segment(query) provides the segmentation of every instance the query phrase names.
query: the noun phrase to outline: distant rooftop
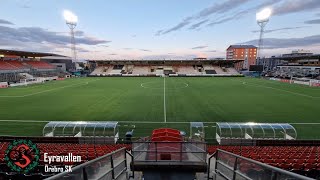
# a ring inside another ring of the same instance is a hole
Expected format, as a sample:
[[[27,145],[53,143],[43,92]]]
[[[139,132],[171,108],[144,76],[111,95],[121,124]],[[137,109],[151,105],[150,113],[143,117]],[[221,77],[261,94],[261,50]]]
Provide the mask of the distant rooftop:
[[[258,48],[256,46],[252,45],[231,45],[227,48],[229,49],[230,48]]]

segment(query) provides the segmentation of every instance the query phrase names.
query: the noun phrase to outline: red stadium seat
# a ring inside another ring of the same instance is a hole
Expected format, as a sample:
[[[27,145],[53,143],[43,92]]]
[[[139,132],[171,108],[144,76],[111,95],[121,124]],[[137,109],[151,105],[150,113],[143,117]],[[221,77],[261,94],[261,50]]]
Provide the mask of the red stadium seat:
[[[265,163],[287,170],[291,170],[298,173],[312,173],[317,170],[320,171],[320,155],[320,150],[318,146],[248,146],[244,147],[238,146],[208,146],[208,152],[211,154],[215,152],[217,148],[222,149],[230,152],[237,153],[245,157],[251,158],[251,159]]]
[[[31,66],[36,69],[55,69],[56,67],[46,62],[40,61],[25,61],[25,63]]]
[[[313,170],[317,168],[317,165],[315,164],[310,163],[306,163],[305,165],[304,163],[304,170],[307,171]]]

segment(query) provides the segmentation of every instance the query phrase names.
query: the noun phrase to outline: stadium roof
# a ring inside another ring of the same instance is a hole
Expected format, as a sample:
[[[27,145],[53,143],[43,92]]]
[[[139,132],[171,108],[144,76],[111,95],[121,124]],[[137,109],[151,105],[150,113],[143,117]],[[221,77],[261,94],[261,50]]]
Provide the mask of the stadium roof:
[[[283,56],[274,56],[266,58],[262,58],[264,59],[268,59],[283,60],[290,61],[303,60],[318,59],[320,62],[320,54],[304,54],[302,55]]]
[[[245,61],[240,59],[239,60],[235,60],[217,59],[203,59],[205,60],[199,59],[183,59],[185,60],[172,59],[160,60],[162,59],[155,60],[157,59],[151,60],[135,59],[127,60],[123,59],[125,60],[88,60],[86,61],[97,62],[130,62],[162,62],[162,63],[165,62],[234,62],[232,63],[238,62]]]
[[[265,139],[263,138],[272,139],[296,139],[297,137],[297,132],[293,126],[287,123],[257,123],[249,122],[245,123],[229,122],[217,122],[217,132],[218,137],[223,138],[227,138],[260,139]]]
[[[47,60],[45,59],[54,60],[70,60],[71,62],[72,58],[65,56],[44,56],[40,58],[42,59],[40,60]]]
[[[118,123],[119,122],[111,121],[51,121],[45,125],[43,129],[43,136],[75,136],[81,133],[81,136],[115,136],[117,132],[116,127],[117,129]]]
[[[39,57],[52,56],[67,57],[67,56],[60,55],[51,53],[44,53],[38,52],[22,51],[14,50],[0,49],[0,54],[5,55],[11,55],[20,56],[35,57]]]
[[[226,49],[233,48],[258,48],[256,46],[252,45],[231,45]]]
[[[288,60],[295,60],[310,59],[316,59],[320,60],[320,54],[307,54],[303,55],[297,55],[287,56],[275,57],[273,57],[277,59]]]

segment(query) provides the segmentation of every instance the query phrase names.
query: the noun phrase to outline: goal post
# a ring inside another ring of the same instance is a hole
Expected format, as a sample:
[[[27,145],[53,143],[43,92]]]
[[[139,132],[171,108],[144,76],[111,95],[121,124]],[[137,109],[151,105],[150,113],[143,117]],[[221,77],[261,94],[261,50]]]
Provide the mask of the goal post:
[[[310,78],[305,78],[291,77],[290,82],[290,84],[298,84],[310,86],[313,86],[313,83],[318,80],[308,79]]]

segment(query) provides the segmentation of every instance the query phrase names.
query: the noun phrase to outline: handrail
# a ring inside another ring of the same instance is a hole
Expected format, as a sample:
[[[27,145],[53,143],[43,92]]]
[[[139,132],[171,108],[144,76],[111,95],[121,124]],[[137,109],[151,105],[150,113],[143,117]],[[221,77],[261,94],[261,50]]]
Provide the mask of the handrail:
[[[131,158],[131,163],[134,165],[134,158],[132,154],[128,151],[126,149],[126,154],[128,154]],[[131,167],[132,175],[129,175],[129,178],[133,178],[134,180],[135,171],[134,170],[134,166],[133,166]]]
[[[207,175],[207,179],[210,180],[208,179],[212,179],[214,178],[210,178],[210,171],[211,163],[211,159],[216,156],[217,151],[213,153],[208,159],[208,167],[207,172],[208,170]]]
[[[124,147],[122,148],[117,150],[100,157],[84,163],[77,166],[73,168],[72,167],[72,172],[63,172],[50,177],[45,180],[54,180],[60,177],[62,177],[68,174],[82,169],[84,174],[86,174],[85,169],[86,166],[101,160],[102,159],[103,159],[110,156],[112,157],[112,155],[122,151],[124,151],[125,154],[126,148]],[[111,162],[113,163],[112,159]]]
[[[221,150],[222,149],[217,149],[216,153],[218,152],[222,152],[226,154],[230,155],[238,159],[242,159],[247,161],[261,166],[266,168],[267,169],[278,172],[279,173],[293,177],[298,179],[305,180],[312,180],[314,179],[304,176],[294,173],[288,171],[275,167],[271,166],[267,164],[256,161],[251,159],[234,154],[227,151]]]

